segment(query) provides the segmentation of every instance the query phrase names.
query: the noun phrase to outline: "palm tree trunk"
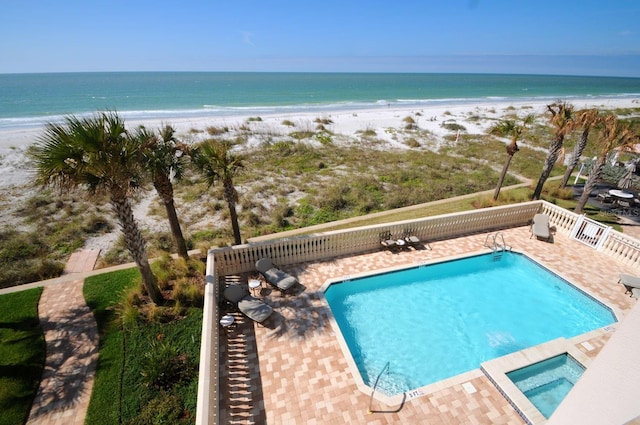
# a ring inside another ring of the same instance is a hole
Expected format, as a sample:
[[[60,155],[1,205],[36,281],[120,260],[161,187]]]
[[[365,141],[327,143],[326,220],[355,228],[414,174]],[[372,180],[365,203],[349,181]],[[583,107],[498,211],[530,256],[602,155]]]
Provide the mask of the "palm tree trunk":
[[[178,254],[185,259],[189,258],[185,240],[183,236],[175,207],[173,196],[173,187],[168,178],[166,181],[154,181],[154,186],[158,194],[161,198],[165,206],[171,230],[171,231]]]
[[[234,245],[238,245],[242,244],[241,236],[239,227],[238,218],[236,207],[234,202],[229,202],[228,204],[230,215],[232,226],[234,237]]]
[[[228,205],[230,216],[234,237],[234,245],[238,245],[242,244],[237,212],[235,203],[237,198],[237,193],[232,183],[232,182],[225,180],[223,184],[224,184],[224,195]]]
[[[540,199],[543,187],[551,172],[554,165],[557,160],[563,144],[564,137],[560,136],[553,141],[550,147],[549,152],[545,161],[541,175],[538,181],[532,197],[532,199],[536,200]]]
[[[113,209],[117,216],[121,226],[127,248],[137,265],[142,277],[143,284],[149,296],[154,303],[161,305],[164,301],[155,277],[152,272],[148,259],[144,240],[135,220],[129,198],[113,190],[110,201]]]
[[[172,200],[169,202],[165,202],[165,206],[171,230],[178,253],[181,257],[185,259],[189,259],[189,256],[185,240],[182,233],[175,206]]]
[[[582,194],[574,210],[575,213],[580,214],[582,213],[583,209],[587,202],[592,191],[593,191],[596,182],[599,178],[604,167],[606,160],[606,155],[604,156],[598,157],[584,187]]]
[[[507,154],[507,158],[502,170],[497,186],[494,193],[493,200],[497,200],[508,169],[513,156],[512,154]]]
[[[579,140],[574,149],[572,160],[565,171],[562,182],[560,186],[561,188],[565,188],[571,175],[573,172],[587,144],[589,130],[584,130]]]

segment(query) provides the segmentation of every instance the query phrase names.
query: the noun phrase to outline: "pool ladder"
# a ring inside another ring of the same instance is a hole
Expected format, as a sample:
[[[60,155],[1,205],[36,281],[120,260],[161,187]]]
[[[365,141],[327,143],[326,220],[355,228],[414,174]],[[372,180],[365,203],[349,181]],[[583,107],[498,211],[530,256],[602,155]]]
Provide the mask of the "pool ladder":
[[[372,404],[374,395],[380,378],[382,374],[386,371],[388,372],[390,367],[390,362],[388,361],[383,368],[377,377],[374,384],[372,392],[370,398],[370,400],[368,412],[370,415],[373,411],[372,410]]]
[[[503,253],[507,250],[511,250],[511,247],[507,246],[504,240],[504,236],[501,232],[497,232],[494,234],[487,234],[485,239],[484,246],[490,248],[493,253],[493,260],[496,261],[502,258]]]

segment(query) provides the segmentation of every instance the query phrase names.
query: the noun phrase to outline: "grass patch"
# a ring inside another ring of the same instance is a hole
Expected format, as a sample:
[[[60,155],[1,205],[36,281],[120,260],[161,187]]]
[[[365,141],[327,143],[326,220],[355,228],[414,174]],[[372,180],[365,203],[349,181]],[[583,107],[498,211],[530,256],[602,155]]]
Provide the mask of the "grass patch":
[[[0,296],[0,413],[0,425],[12,425],[26,423],[32,403],[38,388],[44,365],[46,348],[44,338],[38,317],[38,304],[43,288],[27,290]]]
[[[86,280],[84,288],[85,299],[96,317],[100,334],[100,354],[91,401],[87,414],[86,423],[115,424],[194,424],[197,392],[197,376],[202,318],[202,309],[190,307],[182,307],[180,318],[167,323],[142,321],[139,316],[131,317],[124,308],[127,300],[140,285],[140,277],[137,269],[133,268],[91,277]]]

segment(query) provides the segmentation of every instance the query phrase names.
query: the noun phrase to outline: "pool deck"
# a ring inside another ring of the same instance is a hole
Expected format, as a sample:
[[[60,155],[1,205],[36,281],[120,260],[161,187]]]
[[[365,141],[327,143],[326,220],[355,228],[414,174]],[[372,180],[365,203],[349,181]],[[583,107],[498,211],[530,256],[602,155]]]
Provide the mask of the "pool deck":
[[[371,401],[370,392],[363,392],[354,375],[352,361],[347,359],[331,324],[332,316],[320,290],[327,280],[378,270],[440,260],[489,250],[483,247],[487,233],[454,239],[430,242],[431,249],[406,250],[395,253],[386,250],[360,255],[295,265],[283,269],[295,275],[304,286],[304,291],[295,295],[283,295],[263,284],[258,296],[274,307],[274,314],[261,326],[234,312],[236,323],[224,331],[221,339],[220,406],[220,422],[226,424],[404,424],[408,423],[451,424],[525,424],[524,420],[491,380],[479,369],[425,388],[419,396],[391,400],[377,397]],[[553,244],[530,238],[529,227],[521,227],[502,231],[507,245],[541,263],[614,309],[621,321],[636,303],[617,282],[619,273],[637,274],[633,269],[561,234],[555,234]],[[616,324],[566,342],[588,368],[590,362],[615,332]],[[549,347],[539,346],[525,351],[531,358],[548,356]],[[240,280],[246,284],[246,279],[257,276],[243,276]],[[504,360],[522,362],[517,358]]]

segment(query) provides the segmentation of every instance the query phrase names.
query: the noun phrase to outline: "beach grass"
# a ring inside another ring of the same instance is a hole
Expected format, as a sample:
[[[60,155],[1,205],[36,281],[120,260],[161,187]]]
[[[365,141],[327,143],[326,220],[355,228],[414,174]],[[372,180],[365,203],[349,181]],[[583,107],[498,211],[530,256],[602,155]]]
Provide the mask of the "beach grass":
[[[43,288],[35,288],[28,290],[7,294],[0,296],[0,425],[7,425],[24,424],[27,420],[31,406],[37,391],[44,366],[46,349],[44,337],[38,318],[38,304]]]
[[[140,285],[140,276],[137,268],[133,268],[90,277],[85,281],[84,296],[98,323],[100,338],[99,358],[93,391],[87,414],[86,423],[115,424],[143,424],[158,423],[187,424],[194,423],[197,394],[197,365],[199,357],[202,309],[190,307],[181,308],[182,316],[180,320],[172,320],[168,323],[140,321],[138,315],[127,313],[126,300]]]
[[[0,275],[0,288],[22,284],[59,276],[64,268],[64,263],[70,254],[82,247],[87,237],[103,234],[115,228],[106,217],[106,207],[86,202],[79,194],[41,190],[27,200],[24,206],[15,212],[32,230],[25,230],[21,228],[7,227],[0,231],[0,241],[2,245],[0,252],[0,269],[4,270]]]

